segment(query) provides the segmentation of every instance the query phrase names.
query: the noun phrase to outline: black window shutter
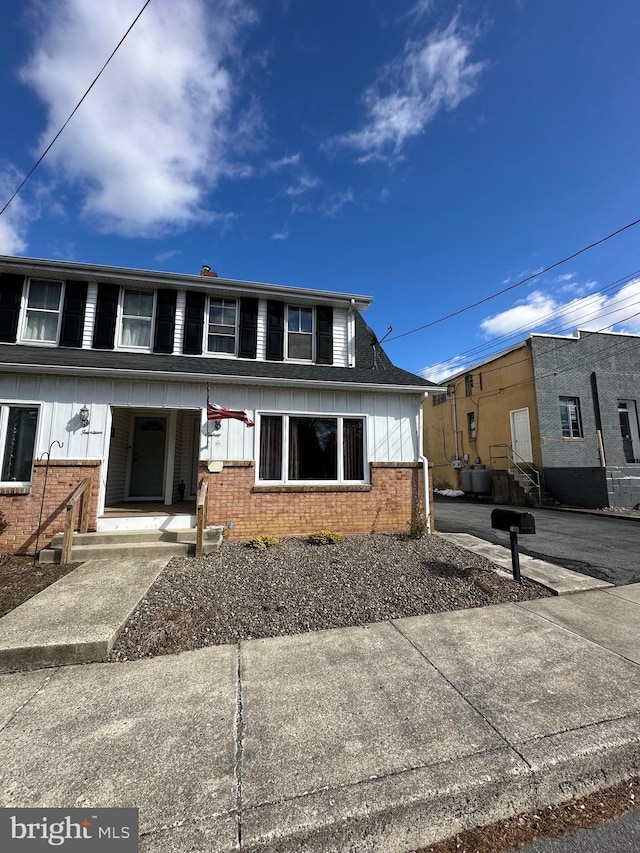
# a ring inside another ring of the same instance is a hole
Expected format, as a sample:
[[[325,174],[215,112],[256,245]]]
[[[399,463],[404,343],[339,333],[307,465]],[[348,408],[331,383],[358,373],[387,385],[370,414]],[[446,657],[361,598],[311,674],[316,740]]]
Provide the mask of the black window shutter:
[[[318,306],[316,309],[317,327],[316,360],[318,364],[333,364],[333,308],[330,306]]]
[[[186,302],[185,319],[183,343],[183,352],[186,354],[194,354],[198,355],[202,353],[204,323],[205,303],[205,294],[197,292],[188,291],[186,294]]]
[[[158,290],[156,300],[156,311],[154,341],[153,351],[157,353],[172,353],[174,340],[177,290]]]
[[[257,326],[258,300],[255,298],[245,297],[240,300],[239,348],[238,353],[239,357],[255,359],[257,352]]]
[[[99,349],[113,349],[114,345],[119,293],[119,286],[114,284],[102,283],[98,285],[98,292],[93,339],[93,347]]]
[[[281,361],[284,359],[284,303],[276,301],[268,301],[267,306],[267,336],[266,357],[268,360]]]
[[[1,274],[0,279],[0,341],[14,343],[17,339],[17,333],[24,280],[24,276],[11,274]]]
[[[87,282],[66,282],[60,337],[60,346],[80,348],[82,344],[87,294]]]

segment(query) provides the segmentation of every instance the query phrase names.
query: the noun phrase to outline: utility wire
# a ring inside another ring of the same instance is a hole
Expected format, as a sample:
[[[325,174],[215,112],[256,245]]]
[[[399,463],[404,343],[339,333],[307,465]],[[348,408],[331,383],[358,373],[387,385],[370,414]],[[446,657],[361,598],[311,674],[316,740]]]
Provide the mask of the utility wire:
[[[147,0],[116,46],[76,105],[64,123],[44,150],[20,184],[5,204],[0,211],[1,217],[29,180],[62,133],[74,115],[88,95],[106,68],[137,22],[151,1]]]
[[[437,325],[494,299],[521,286],[531,280],[550,271],[635,226],[640,224],[640,217],[607,235],[585,246],[569,255],[534,273],[521,279],[513,284],[506,287],[477,301],[421,326],[387,339],[388,343]]]

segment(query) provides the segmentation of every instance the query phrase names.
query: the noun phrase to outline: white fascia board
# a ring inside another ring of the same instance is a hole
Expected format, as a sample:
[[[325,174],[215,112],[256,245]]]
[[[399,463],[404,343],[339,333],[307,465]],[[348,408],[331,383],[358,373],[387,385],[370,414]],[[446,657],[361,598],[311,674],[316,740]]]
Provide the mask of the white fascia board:
[[[311,386],[320,390],[363,391],[381,393],[388,392],[406,394],[425,394],[443,392],[447,389],[405,385],[382,385],[378,383],[352,383],[346,382],[252,376],[254,377],[211,374],[199,374],[175,372],[147,371],[119,369],[119,370],[70,366],[60,366],[6,363],[0,363],[0,372],[18,374],[32,374],[83,377],[94,377],[140,381],[185,382],[197,384],[212,382],[219,384],[252,385],[291,387],[306,387]]]
[[[220,277],[182,274],[50,260],[0,256],[0,267],[6,271],[34,276],[40,276],[96,282],[109,282],[117,284],[143,283],[150,285],[172,285],[204,290],[208,292],[225,290],[239,295],[285,297],[302,301],[317,301],[349,306],[353,301],[356,308],[361,311],[366,310],[373,300],[372,296],[257,282],[249,282]]]

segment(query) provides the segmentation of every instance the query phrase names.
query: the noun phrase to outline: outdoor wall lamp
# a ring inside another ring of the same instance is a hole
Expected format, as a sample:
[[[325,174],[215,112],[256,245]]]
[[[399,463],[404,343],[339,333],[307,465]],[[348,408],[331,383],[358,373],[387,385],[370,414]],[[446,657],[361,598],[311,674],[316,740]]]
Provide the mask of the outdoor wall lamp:
[[[86,428],[89,424],[90,420],[90,411],[85,404],[80,410],[79,413],[80,424],[82,428]]]

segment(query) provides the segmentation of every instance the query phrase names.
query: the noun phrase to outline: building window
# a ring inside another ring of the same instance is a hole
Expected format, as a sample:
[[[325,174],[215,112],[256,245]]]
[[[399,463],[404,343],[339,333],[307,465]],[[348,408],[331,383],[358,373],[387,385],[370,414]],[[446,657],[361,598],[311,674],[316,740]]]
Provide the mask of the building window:
[[[441,405],[445,403],[447,399],[447,393],[440,393],[432,395],[433,406]]]
[[[260,419],[260,456],[258,468],[258,477],[260,481],[297,482],[364,482],[364,419],[347,417],[264,415]]]
[[[313,359],[313,310],[309,308],[295,307],[289,306],[287,310],[287,357],[291,359],[309,360]]]
[[[236,350],[237,306],[236,300],[222,299],[210,299],[209,308],[207,347],[209,352],[235,354]]]
[[[2,466],[0,480],[4,485],[29,485],[31,480],[38,412],[38,406],[22,406],[0,405],[0,446],[2,450]]]
[[[468,430],[468,437],[470,441],[475,441],[476,437],[476,417],[475,412],[470,412],[467,414]]]
[[[473,375],[468,373],[465,377],[465,384],[466,396],[471,396],[473,393],[473,388],[474,384],[473,379]]]
[[[583,434],[579,398],[575,397],[560,397],[560,411],[562,431],[563,438],[582,438]]]
[[[35,280],[31,280],[29,284],[26,307],[23,335],[23,340],[47,343],[57,343],[61,315],[62,283]]]
[[[122,318],[120,340],[120,346],[150,349],[151,344],[152,324],[154,304],[154,294],[150,292],[143,292],[124,290],[122,304]]]

